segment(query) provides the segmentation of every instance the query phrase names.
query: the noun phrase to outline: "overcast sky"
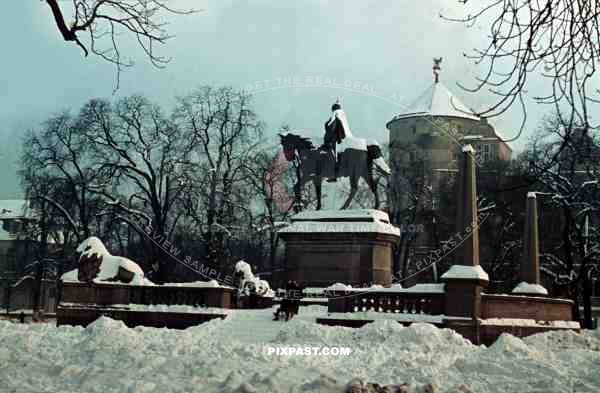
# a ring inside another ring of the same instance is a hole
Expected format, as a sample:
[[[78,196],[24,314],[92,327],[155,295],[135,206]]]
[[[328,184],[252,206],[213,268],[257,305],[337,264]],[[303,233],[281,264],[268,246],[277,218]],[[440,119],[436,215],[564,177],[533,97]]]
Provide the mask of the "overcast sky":
[[[171,0],[170,4],[182,8],[202,8],[203,12],[189,16],[171,17],[169,31],[176,36],[160,51],[173,59],[166,69],[156,70],[132,44],[126,46],[136,65],[121,75],[121,89],[113,95],[115,72],[111,65],[93,57],[85,59],[77,47],[61,40],[46,3],[39,0],[4,0],[0,29],[3,45],[0,82],[0,199],[20,197],[15,161],[18,156],[19,141],[25,130],[39,126],[40,122],[54,112],[71,108],[78,109],[87,99],[101,97],[115,99],[138,92],[169,108],[175,96],[185,94],[193,87],[204,84],[263,87],[254,96],[255,108],[267,126],[267,134],[276,142],[274,132],[284,122],[315,135],[320,135],[334,97],[341,96],[354,134],[387,142],[386,122],[432,83],[432,57],[443,57],[441,80],[469,107],[480,109],[492,100],[484,92],[473,96],[456,86],[456,82],[471,84],[478,69],[462,56],[463,52],[484,43],[485,29],[478,26],[468,29],[461,25],[439,19],[439,11],[460,15],[462,7],[456,0],[347,0],[325,1],[237,0],[233,1]],[[507,137],[514,135],[521,121],[516,112],[493,121],[499,132]],[[531,109],[528,131],[513,147],[521,147],[543,110]],[[308,79],[336,82],[339,86],[293,86],[295,76],[300,84],[305,85]],[[381,98],[370,96],[366,91],[377,93]],[[287,77],[291,86],[274,89],[285,85]],[[70,2],[64,1],[63,8],[67,10]]]

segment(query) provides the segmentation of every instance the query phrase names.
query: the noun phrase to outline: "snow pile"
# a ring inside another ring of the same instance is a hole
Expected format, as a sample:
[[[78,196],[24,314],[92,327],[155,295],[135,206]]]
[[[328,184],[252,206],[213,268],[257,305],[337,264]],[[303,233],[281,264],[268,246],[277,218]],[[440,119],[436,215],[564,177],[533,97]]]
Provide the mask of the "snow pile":
[[[531,319],[503,318],[492,318],[480,320],[482,325],[510,326],[522,326],[545,327],[567,328],[574,329],[579,329],[580,327],[579,322],[573,321],[538,321]]]
[[[212,314],[227,314],[231,311],[228,309],[219,308],[213,307],[197,307],[186,305],[156,305],[134,304],[121,305],[132,311],[160,312],[181,313],[189,313]]]
[[[260,279],[253,274],[251,267],[247,262],[241,260],[235,264],[235,272],[242,274],[242,280],[240,284],[240,287],[248,292],[254,292],[260,296],[269,297],[274,297],[274,291],[270,287],[269,283],[265,280]]]
[[[133,392],[148,393],[171,392],[233,393],[252,392],[341,393],[349,381],[358,378],[363,381],[385,385],[406,383],[420,387],[430,382],[438,393],[457,393],[461,385],[476,393],[533,392],[600,392],[600,333],[593,332],[556,331],[521,339],[505,335],[489,348],[473,345],[453,331],[418,323],[405,328],[393,321],[376,321],[359,329],[321,326],[314,323],[315,317],[326,315],[324,306],[301,307],[300,314],[288,323],[271,321],[273,310],[233,310],[226,319],[216,319],[199,326],[183,330],[158,329],[141,327],[130,329],[120,322],[102,317],[88,327],[55,327],[49,324],[18,324],[0,320],[0,392]],[[268,355],[268,347],[349,347],[351,356],[304,356]]]
[[[543,295],[548,295],[548,291],[542,285],[538,284],[532,284],[524,282],[521,282],[513,289],[512,294],[520,294]]]
[[[119,268],[123,269],[133,274],[133,279],[127,284],[134,285],[155,285],[146,278],[143,271],[138,264],[124,257],[112,256],[108,251],[100,239],[96,237],[90,237],[82,242],[75,250],[81,254],[79,260],[80,264],[87,259],[92,258],[101,258],[101,262],[99,270],[96,276],[93,280],[95,282],[102,282],[116,277],[119,272]],[[77,268],[62,275],[61,278],[64,281],[78,281],[79,272]]]
[[[416,322],[436,324],[441,324],[446,317],[442,315],[414,314],[406,313],[391,313],[368,311],[360,311],[362,312],[339,313],[328,313],[327,317],[329,318],[347,320],[368,320],[373,321],[382,320],[386,320],[402,322]]]

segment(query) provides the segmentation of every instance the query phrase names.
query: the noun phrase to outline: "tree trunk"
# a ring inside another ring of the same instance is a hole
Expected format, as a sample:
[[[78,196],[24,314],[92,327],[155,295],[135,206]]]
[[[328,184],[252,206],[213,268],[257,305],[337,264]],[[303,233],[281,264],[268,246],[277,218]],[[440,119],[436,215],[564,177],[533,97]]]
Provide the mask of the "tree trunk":
[[[584,318],[584,328],[589,329],[593,329],[592,310],[591,298],[592,296],[592,283],[589,276],[587,269],[584,273],[583,290],[583,296]]]

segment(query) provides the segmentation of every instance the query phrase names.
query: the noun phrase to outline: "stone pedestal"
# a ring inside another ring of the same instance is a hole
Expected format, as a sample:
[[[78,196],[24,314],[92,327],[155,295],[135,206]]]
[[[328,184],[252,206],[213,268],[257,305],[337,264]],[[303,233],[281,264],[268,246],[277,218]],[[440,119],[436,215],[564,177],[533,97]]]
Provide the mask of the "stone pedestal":
[[[393,255],[392,251],[393,245],[399,241],[400,235],[399,229],[390,224],[388,215],[384,212],[368,209],[361,210],[323,211],[302,212],[293,217],[291,225],[278,232],[285,245],[285,261],[279,282],[280,286],[288,280],[295,280],[304,285],[315,287],[325,287],[337,282],[352,285],[379,284],[384,286],[391,284]]]
[[[471,268],[467,266],[454,265],[447,273],[442,276],[442,281],[446,282],[445,289],[446,293],[445,300],[445,313],[449,316],[465,318],[476,318],[481,316],[482,309],[481,304],[481,295],[483,291],[487,286],[489,280],[487,275],[480,266],[473,267],[472,275],[464,274],[460,274],[466,272],[458,272],[452,268]]]

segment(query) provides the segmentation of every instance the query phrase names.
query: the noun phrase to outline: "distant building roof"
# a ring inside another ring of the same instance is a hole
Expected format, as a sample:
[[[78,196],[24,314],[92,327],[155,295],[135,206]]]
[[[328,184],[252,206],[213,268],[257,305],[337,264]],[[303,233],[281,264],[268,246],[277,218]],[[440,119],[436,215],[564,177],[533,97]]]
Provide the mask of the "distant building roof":
[[[29,201],[21,199],[14,199],[10,200],[0,200],[0,220],[5,219],[32,218],[34,214],[33,210],[29,206]]]
[[[464,118],[479,121],[479,117],[456,97],[455,97],[443,83],[438,81],[433,83],[430,87],[413,102],[404,109],[406,110],[396,116],[391,120],[419,116],[440,116]]]
[[[0,200],[0,241],[13,240],[17,239],[17,234],[7,231],[5,225],[3,225],[3,221],[8,221],[22,219],[31,219],[35,217],[34,209],[30,208],[28,200],[18,199],[12,200]]]

